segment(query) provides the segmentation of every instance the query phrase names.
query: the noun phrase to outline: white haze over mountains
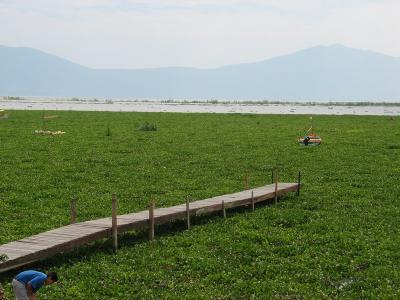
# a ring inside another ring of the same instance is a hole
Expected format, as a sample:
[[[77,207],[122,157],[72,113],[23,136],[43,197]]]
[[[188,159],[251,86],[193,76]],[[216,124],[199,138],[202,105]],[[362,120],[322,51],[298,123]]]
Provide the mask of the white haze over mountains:
[[[399,66],[400,44],[399,0],[56,0],[0,0],[0,44],[15,47],[0,47],[0,95],[116,97],[132,98],[225,99],[315,100],[360,101],[398,101],[400,97],[400,73]]]
[[[400,59],[398,58],[374,52],[355,49],[336,44],[334,45],[313,47],[287,55],[254,63],[231,65],[217,68],[205,69],[177,67],[123,70],[113,69],[108,70],[88,68],[58,57],[30,48],[0,47],[0,95],[40,96],[95,97],[104,98],[179,99],[275,100],[304,101],[378,101],[396,102],[400,101]]]
[[[93,68],[133,68],[178,66],[208,68],[238,63],[258,61],[318,45],[329,45],[337,42],[359,49],[368,49],[394,56],[400,57],[400,28],[398,15],[400,11],[400,1],[395,0],[134,0],[0,0],[0,45],[24,46],[42,50]]]

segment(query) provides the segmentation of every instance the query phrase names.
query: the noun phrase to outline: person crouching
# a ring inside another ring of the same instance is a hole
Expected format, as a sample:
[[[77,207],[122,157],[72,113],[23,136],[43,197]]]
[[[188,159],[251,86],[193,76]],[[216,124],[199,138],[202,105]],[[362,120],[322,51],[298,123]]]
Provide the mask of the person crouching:
[[[12,281],[12,285],[14,293],[16,300],[36,300],[36,292],[44,285],[49,285],[58,281],[58,275],[54,272],[50,272],[46,274],[38,271],[31,270],[27,270],[18,274]]]

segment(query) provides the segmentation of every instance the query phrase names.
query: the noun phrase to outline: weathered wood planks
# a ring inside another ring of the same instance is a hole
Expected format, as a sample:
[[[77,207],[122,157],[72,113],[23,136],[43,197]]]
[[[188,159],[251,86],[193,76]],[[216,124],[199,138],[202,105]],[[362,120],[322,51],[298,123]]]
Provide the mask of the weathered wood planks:
[[[278,183],[265,186],[232,194],[219,196],[208,199],[201,200],[165,208],[159,208],[155,209],[152,206],[150,210],[118,216],[114,216],[114,222],[119,233],[130,230],[149,229],[149,235],[150,239],[154,238],[154,224],[161,224],[175,220],[180,219],[189,219],[193,215],[200,215],[246,205],[250,205],[254,210],[254,204],[260,202],[275,198],[277,194],[282,195],[289,192],[299,192],[299,183]],[[113,236],[112,231],[112,218],[104,218],[85,222],[75,223],[16,241],[5,244],[0,246],[0,254],[6,254],[9,258],[5,261],[0,263],[0,272],[2,272],[67,251],[102,238],[108,238]],[[190,221],[188,220],[188,229],[190,226]]]

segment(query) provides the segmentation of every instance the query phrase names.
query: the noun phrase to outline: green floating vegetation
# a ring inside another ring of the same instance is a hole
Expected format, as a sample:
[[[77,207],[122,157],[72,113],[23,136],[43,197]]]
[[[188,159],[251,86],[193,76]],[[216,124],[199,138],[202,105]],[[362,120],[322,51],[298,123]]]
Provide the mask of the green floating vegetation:
[[[152,124],[146,121],[147,122],[145,122],[138,127],[138,130],[141,131],[157,131],[157,126],[154,124]]]
[[[255,209],[227,210],[227,220],[217,214],[205,217],[191,217],[192,229],[187,231],[184,221],[156,227],[154,242],[148,242],[147,232],[132,232],[119,236],[119,252],[114,256],[110,241],[102,241],[31,265],[26,268],[57,272],[62,283],[43,288],[37,293],[40,299],[393,299],[400,298],[400,259],[399,255],[400,233],[400,163],[398,147],[400,134],[400,123],[385,117],[361,116],[314,116],[323,144],[315,148],[298,147],[297,136],[306,129],[308,117],[287,115],[135,113],[109,112],[47,112],[60,117],[46,124],[48,130],[62,129],[67,132],[61,139],[31,134],[41,126],[41,111],[11,111],[13,117],[0,121],[0,245],[70,223],[70,198],[77,196],[78,222],[111,216],[111,194],[117,194],[119,214],[146,210],[150,200],[155,199],[157,208],[185,203],[187,196],[193,201],[243,190],[245,175],[251,188],[271,183],[271,170],[278,168],[280,182],[296,182],[300,170],[303,186],[300,197],[289,195],[276,205],[257,205]],[[0,280],[8,298],[12,299],[11,279],[23,268],[0,274]],[[147,122],[161,129],[148,134],[133,129]],[[112,139],[105,136],[106,124],[112,125]]]

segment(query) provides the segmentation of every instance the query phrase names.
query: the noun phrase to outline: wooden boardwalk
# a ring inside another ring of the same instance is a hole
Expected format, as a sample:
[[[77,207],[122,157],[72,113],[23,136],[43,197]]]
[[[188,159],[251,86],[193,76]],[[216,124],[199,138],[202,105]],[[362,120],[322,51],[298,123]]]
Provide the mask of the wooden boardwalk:
[[[6,254],[8,258],[5,262],[0,262],[0,272],[2,272],[40,260],[62,252],[68,251],[85,244],[103,238],[107,238],[112,236],[112,218],[103,218],[99,219],[72,224],[6,244],[0,246],[0,254]],[[189,216],[200,215],[217,211],[221,211],[224,207],[227,209],[242,206],[249,205],[275,198],[275,184],[265,186],[235,193],[192,202],[189,205]],[[133,230],[149,228],[150,223],[149,210],[117,216],[117,227],[118,233]],[[165,208],[159,208],[154,210],[154,224],[161,224],[179,219],[186,219],[187,215],[187,203]],[[298,183],[279,183],[277,189],[277,194],[281,195],[291,192],[297,191],[300,186]]]

